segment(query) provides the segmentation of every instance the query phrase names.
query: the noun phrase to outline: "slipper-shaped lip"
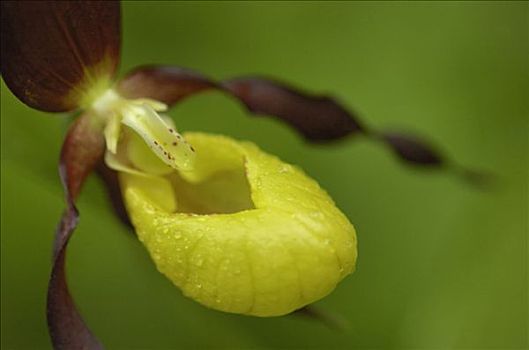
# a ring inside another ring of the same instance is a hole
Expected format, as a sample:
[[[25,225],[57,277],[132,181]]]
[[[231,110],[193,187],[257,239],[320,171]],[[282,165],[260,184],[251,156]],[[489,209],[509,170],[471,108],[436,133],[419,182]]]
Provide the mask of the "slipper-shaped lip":
[[[235,141],[227,137],[187,132],[186,137],[198,151],[194,172],[181,172],[181,176],[192,182],[206,181],[214,172],[237,163],[245,169],[254,208],[226,214],[195,214],[178,212],[178,191],[165,176],[149,177],[120,173],[121,184],[128,211],[140,239],[146,245],[158,269],[191,298],[209,307],[228,312],[259,316],[277,316],[292,312],[329,294],[342,279],[354,270],[356,259],[356,235],[352,225],[321,187],[299,169],[263,152],[252,143]]]

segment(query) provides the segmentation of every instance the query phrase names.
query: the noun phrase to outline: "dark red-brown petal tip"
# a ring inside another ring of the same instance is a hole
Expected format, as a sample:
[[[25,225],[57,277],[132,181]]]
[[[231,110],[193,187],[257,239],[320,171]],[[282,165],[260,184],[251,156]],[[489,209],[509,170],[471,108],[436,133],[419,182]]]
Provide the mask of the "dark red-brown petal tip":
[[[52,112],[68,111],[78,107],[84,94],[94,85],[100,81],[113,79],[119,60],[120,48],[120,6],[118,1],[1,1],[1,72],[4,80],[9,88],[22,102],[36,109]]]
[[[415,136],[392,132],[385,132],[380,135],[384,141],[402,161],[424,166],[439,166],[443,164],[443,159],[439,152],[426,142],[427,141],[422,140]]]
[[[77,119],[75,123],[70,127],[62,148],[59,169],[66,196],[67,206],[57,230],[54,245],[52,270],[48,288],[47,309],[48,326],[53,346],[56,350],[77,349],[100,349],[103,347],[86,325],[78,311],[68,289],[66,278],[65,263],[67,244],[78,222],[78,214],[75,204],[75,199],[79,193],[83,182],[97,163],[101,160],[105,147],[102,131],[92,121],[89,114],[85,114]]]

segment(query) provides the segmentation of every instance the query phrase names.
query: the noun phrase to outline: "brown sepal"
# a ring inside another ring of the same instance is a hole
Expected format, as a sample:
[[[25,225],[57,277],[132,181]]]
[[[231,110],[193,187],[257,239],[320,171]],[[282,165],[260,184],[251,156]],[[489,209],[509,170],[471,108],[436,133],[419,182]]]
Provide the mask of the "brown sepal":
[[[1,72],[8,87],[23,103],[40,110],[54,112],[73,110],[79,106],[80,100],[89,88],[99,80],[112,78],[118,65],[120,52],[120,6],[118,1],[1,1]]]

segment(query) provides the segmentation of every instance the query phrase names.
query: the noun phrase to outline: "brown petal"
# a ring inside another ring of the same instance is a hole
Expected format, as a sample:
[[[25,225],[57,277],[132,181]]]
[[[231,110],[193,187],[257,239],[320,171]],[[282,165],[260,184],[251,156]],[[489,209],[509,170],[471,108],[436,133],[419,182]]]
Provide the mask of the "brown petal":
[[[104,140],[100,126],[93,123],[93,119],[87,114],[80,117],[70,128],[62,148],[60,162],[60,173],[66,196],[67,206],[57,230],[55,239],[52,271],[48,287],[47,310],[48,326],[52,342],[55,349],[102,349],[102,346],[85,324],[76,308],[68,289],[65,273],[65,261],[67,244],[78,222],[78,214],[75,204],[75,200],[86,177],[102,157],[104,149]]]
[[[408,164],[426,167],[434,167],[448,169],[461,178],[471,182],[478,182],[466,175],[454,166],[453,162],[448,162],[442,155],[426,142],[414,136],[392,133],[383,133],[370,129],[354,114],[330,97],[314,95],[302,92],[280,82],[267,79],[247,77],[234,79],[219,83],[212,81],[200,74],[183,68],[163,66],[145,66],[136,69],[125,77],[119,84],[118,89],[121,94],[128,98],[150,97],[171,105],[193,94],[212,89],[221,90],[243,103],[250,112],[259,115],[273,116],[288,124],[300,133],[310,142],[330,141],[358,134],[362,134],[373,141],[380,141],[398,155],[400,159]]]
[[[116,70],[119,59],[120,43],[120,6],[118,1],[1,1],[1,71],[6,84],[21,101],[36,109],[53,112],[72,110],[79,106],[80,100],[89,88],[99,80],[112,79]]]
[[[81,349],[103,349],[102,345],[87,327],[76,308],[68,289],[65,273],[65,260],[67,240],[76,226],[78,219],[78,213],[72,205],[63,215],[57,234],[61,236],[66,237],[62,247],[58,247],[58,255],[54,258],[52,271],[49,283],[47,303],[47,316],[49,331],[54,349],[58,350]]]
[[[362,131],[362,127],[354,114],[349,112],[334,100],[326,96],[310,95],[296,90],[278,82],[257,78],[239,78],[223,83],[223,87],[242,102],[250,111],[258,115],[270,115],[278,117],[301,133],[305,138],[311,141],[322,141],[338,139]]]

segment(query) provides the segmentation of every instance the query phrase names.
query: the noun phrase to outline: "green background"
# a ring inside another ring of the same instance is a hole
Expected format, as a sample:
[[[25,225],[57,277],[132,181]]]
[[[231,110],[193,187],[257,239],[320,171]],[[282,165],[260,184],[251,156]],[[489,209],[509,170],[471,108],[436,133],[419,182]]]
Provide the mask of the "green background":
[[[115,220],[99,181],[91,177],[80,200],[81,224],[69,247],[68,271],[72,292],[88,323],[109,349],[238,348],[528,348],[528,93],[528,2],[416,3],[182,3],[130,2],[123,5],[123,27],[122,74],[138,64],[163,63],[191,67],[219,79],[252,72],[277,77],[316,92],[330,92],[359,113],[373,127],[413,131],[426,136],[459,163],[494,172],[500,181],[492,192],[473,189],[450,174],[411,169],[398,162],[385,148],[359,137],[328,146],[309,146],[277,120],[250,118],[236,102],[215,92],[189,99],[170,112],[180,130],[202,130],[254,141],[267,151],[301,167],[321,183],[357,228],[359,243],[358,270],[317,306],[346,320],[347,330],[336,332],[318,322],[296,317],[260,319],[211,311],[186,298],[156,271],[143,246]],[[1,102],[1,283],[1,345],[7,349],[49,348],[45,317],[45,299],[53,233],[64,204],[56,168],[60,146],[69,118],[36,112],[18,102],[2,83]]]

